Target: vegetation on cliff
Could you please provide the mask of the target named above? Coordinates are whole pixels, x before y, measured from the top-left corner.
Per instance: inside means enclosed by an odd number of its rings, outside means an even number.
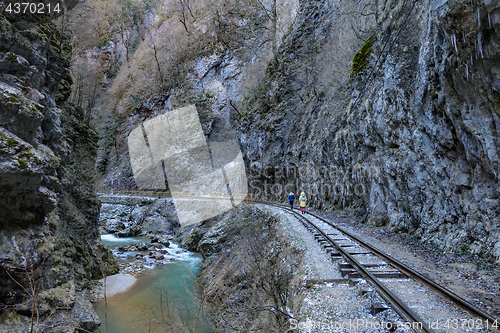
[[[318,0],[302,3],[301,12],[259,85],[245,97],[239,124],[240,140],[251,175],[250,183],[254,194],[270,199],[283,199],[285,186],[296,191],[305,190],[312,206],[323,209],[347,209],[371,225],[387,227],[395,232],[407,232],[426,242],[433,242],[445,250],[466,246],[473,253],[500,261],[500,243],[497,238],[499,190],[497,182],[499,149],[497,127],[485,124],[497,124],[499,99],[498,36],[499,22],[493,14],[499,7],[487,1],[468,3],[462,1],[437,4],[431,1],[418,4],[404,1],[362,1],[358,3],[343,3],[334,8],[327,2]]]
[[[99,205],[93,190],[95,154],[97,135],[83,120],[82,109],[66,102],[71,92],[71,78],[69,71],[71,52],[68,36],[53,23],[33,16],[13,19],[2,11],[0,18],[5,30],[0,31],[0,128],[0,226],[0,332],[71,331],[80,329],[94,330],[99,322],[94,313],[86,291],[89,281],[117,271],[118,265],[100,240],[97,228]]]
[[[202,298],[207,302],[214,317],[217,330],[270,332],[283,332],[288,329],[286,324],[300,304],[299,289],[300,277],[299,273],[302,266],[301,252],[293,247],[284,235],[277,217],[255,208],[245,207],[226,213],[203,237],[197,246],[204,258],[204,270],[199,279],[202,286]]]

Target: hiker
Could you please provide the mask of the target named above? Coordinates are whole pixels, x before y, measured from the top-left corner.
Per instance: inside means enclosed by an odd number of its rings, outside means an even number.
[[[300,211],[303,213],[301,214],[305,214],[306,206],[307,199],[304,192],[301,192],[301,194],[299,198],[300,206]]]
[[[294,192],[290,192],[290,193],[288,197],[289,202],[290,206],[290,209],[293,209],[293,204],[295,197],[293,193]]]

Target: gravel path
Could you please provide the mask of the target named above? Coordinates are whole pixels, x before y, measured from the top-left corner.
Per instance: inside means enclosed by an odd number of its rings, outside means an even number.
[[[359,284],[352,286],[345,284],[330,283],[321,285],[316,285],[308,289],[304,289],[302,302],[298,310],[297,321],[290,323],[290,328],[295,328],[300,332],[389,332],[388,327],[397,327],[396,332],[411,332],[410,323],[404,323],[392,309],[381,312],[374,316],[370,312],[371,304],[376,303],[385,304],[379,295],[372,291],[372,287],[365,281],[361,279]],[[419,283],[410,279],[382,279],[389,289],[397,293],[400,298],[406,303],[430,326],[437,332],[489,332],[484,328],[480,327],[466,311],[459,309],[453,304]],[[311,279],[341,279],[338,264],[344,262],[343,259],[332,259],[297,218],[282,209],[260,205],[260,208],[272,211],[280,217],[284,233],[294,242],[296,247],[304,251],[304,280]],[[310,215],[305,216],[329,234],[337,233],[338,231]],[[358,255],[357,259],[364,263],[384,263],[381,259],[372,256]],[[345,245],[355,244],[351,240],[347,239],[338,242]],[[331,237],[341,239],[346,236],[339,235]],[[358,234],[352,227],[343,225]],[[360,246],[352,249],[363,250]],[[402,253],[407,258],[409,253]]]
[[[385,304],[378,294],[374,293],[365,281],[361,281],[360,283],[352,287],[347,284],[328,283],[314,286],[303,290],[303,300],[298,310],[297,321],[289,321],[290,328],[298,332],[388,332],[385,327],[403,325],[400,321],[399,316],[391,309],[381,312],[374,316],[370,314],[371,304],[375,302]],[[332,260],[321,247],[311,234],[298,219],[280,209],[268,206],[258,205],[262,209],[271,211],[280,217],[284,233],[292,239],[296,247],[304,251],[304,280],[311,279],[342,279],[338,267],[338,263],[344,263],[343,259]],[[409,328],[400,327],[397,332],[412,332]],[[362,297],[361,290],[369,291]]]
[[[294,241],[294,246],[303,251],[305,264],[304,269],[304,279],[339,279],[341,278],[340,274],[331,263],[332,261],[325,251],[321,247],[310,232],[306,229],[298,219],[280,209],[266,206],[258,205],[263,209],[267,209],[278,215],[282,223],[284,234]]]

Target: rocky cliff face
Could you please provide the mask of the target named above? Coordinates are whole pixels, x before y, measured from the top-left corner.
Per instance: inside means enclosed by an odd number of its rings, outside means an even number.
[[[248,96],[239,131],[251,174],[253,192],[265,197],[283,199],[285,192],[306,190],[311,205],[319,208],[350,207],[370,223],[388,226],[391,230],[408,232],[447,249],[460,249],[500,260],[499,186],[500,44],[500,5],[494,1],[363,1],[355,8],[342,2],[314,0],[302,3],[300,13],[274,61],[269,66],[259,92]]]
[[[142,198],[136,197],[123,197],[101,196],[101,206],[99,220],[101,234],[114,234],[119,237],[144,236],[159,237],[157,235],[173,237],[179,228],[179,221],[171,198],[165,199]]]
[[[117,265],[99,240],[98,227],[99,202],[95,198],[92,183],[92,172],[97,138],[95,132],[83,122],[80,109],[64,103],[70,92],[71,79],[69,72],[71,48],[67,36],[61,33],[53,23],[41,21],[35,17],[21,19],[3,12],[0,16],[0,253],[0,332],[28,332],[33,324],[39,332],[57,331],[73,332],[79,328],[94,330],[98,321],[86,294],[86,287],[89,280],[101,277],[103,272],[117,270]]]
[[[183,63],[184,73],[166,93],[142,100],[118,129],[116,150],[108,155],[110,163],[103,182],[108,187],[118,184],[125,189],[133,189],[134,185],[126,150],[126,137],[138,122],[190,103],[197,105],[208,140],[234,140],[234,126],[246,161],[250,188],[257,197],[284,200],[288,192],[306,191],[311,206],[326,209],[351,209],[368,223],[410,233],[425,241],[434,242],[444,249],[457,249],[500,260],[498,176],[499,135],[498,130],[500,79],[499,37],[500,11],[497,2],[454,0],[445,1],[367,0],[354,3],[329,0],[313,0],[289,3],[288,14],[278,15],[281,39],[271,47],[268,33],[258,33],[245,39],[211,48],[213,55],[203,55]],[[273,17],[261,12],[257,22],[272,32]],[[254,21],[245,19],[233,22],[241,31]],[[272,1],[263,3],[269,8]]]
[[[100,170],[104,171],[99,186],[104,190],[137,190],[133,177],[128,154],[127,138],[133,129],[143,122],[169,112],[174,109],[192,104],[196,106],[207,142],[237,142],[236,128],[242,101],[245,94],[264,73],[267,62],[273,58],[273,49],[280,45],[283,35],[288,31],[299,6],[299,1],[270,0],[266,1],[245,0],[237,2],[222,0],[211,2],[191,2],[186,28],[182,25],[178,3],[167,2],[153,12],[150,31],[139,45],[129,64],[122,66],[108,92],[113,99],[123,95],[115,104],[116,117],[103,136],[98,160]],[[156,43],[156,52],[152,47],[152,40]],[[272,9],[274,3],[276,14]]]

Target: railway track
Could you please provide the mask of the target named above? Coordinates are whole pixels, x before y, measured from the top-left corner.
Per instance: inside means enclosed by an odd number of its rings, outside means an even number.
[[[470,320],[474,329],[480,326],[487,328],[492,332],[500,332],[500,319],[494,317],[453,292],[375,247],[367,243],[352,233],[309,211],[303,215],[284,206],[273,203],[256,201],[255,203],[263,204],[280,209],[294,215],[314,236],[316,240],[333,259],[342,259],[346,262],[338,263],[341,275],[344,279],[330,281],[333,282],[348,282],[355,283],[361,279],[368,281],[378,293],[387,303],[405,322],[414,324],[411,329],[417,332],[438,332],[422,318],[387,286],[387,279],[401,280],[406,279],[412,279],[420,284],[425,285],[450,301],[457,306],[467,311],[471,319],[464,324],[471,329]],[[371,313],[375,314],[386,309],[382,304],[372,304]],[[330,231],[325,231],[325,226],[329,227]],[[461,332],[459,330],[450,330],[445,331]],[[131,196],[127,192],[123,195]],[[359,259],[361,255],[363,262]],[[320,281],[309,281],[313,283]]]
[[[500,332],[500,319],[495,318],[486,312],[467,301],[455,293],[446,288],[366,242],[350,232],[313,213],[308,212],[303,215],[284,206],[265,202],[260,203],[278,208],[292,214],[311,232],[322,247],[333,259],[343,258],[344,263],[339,263],[339,270],[346,281],[356,282],[363,278],[370,283],[378,293],[403,320],[408,323],[413,323],[412,330],[416,332],[438,332],[431,324],[422,318],[387,286],[386,279],[412,279],[430,288],[456,305],[469,313],[472,319],[462,324],[465,332],[469,328],[486,328],[493,332]],[[387,309],[380,304],[372,304],[371,314]],[[455,325],[449,321],[449,325]],[[325,224],[330,228],[325,228]],[[360,256],[364,259],[359,260]]]

